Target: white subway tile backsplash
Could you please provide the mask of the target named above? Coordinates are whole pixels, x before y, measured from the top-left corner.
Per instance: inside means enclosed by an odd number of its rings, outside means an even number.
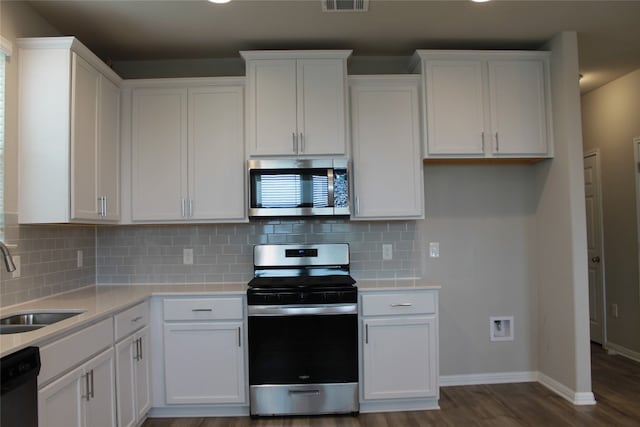
[[[415,277],[419,275],[420,259],[417,229],[414,221],[372,222],[354,222],[344,219],[267,219],[253,221],[248,224],[231,224],[156,226],[132,226],[97,228],[97,283],[121,283],[171,282],[180,283],[205,282],[248,281],[252,277],[253,265],[253,245],[268,243],[350,243],[352,264],[351,271],[355,279]],[[383,243],[392,243],[394,247],[394,260],[382,262],[381,248]],[[182,264],[182,252],[184,248],[192,248],[194,252],[194,265]]]

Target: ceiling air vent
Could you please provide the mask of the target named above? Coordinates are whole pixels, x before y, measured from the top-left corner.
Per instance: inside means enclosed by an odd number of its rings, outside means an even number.
[[[369,0],[321,0],[323,12],[364,12],[368,11]]]

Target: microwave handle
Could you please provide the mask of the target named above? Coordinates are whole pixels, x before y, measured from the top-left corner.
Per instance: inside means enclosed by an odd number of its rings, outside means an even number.
[[[328,193],[328,206],[333,207],[334,207],[334,170],[330,167],[327,171]]]

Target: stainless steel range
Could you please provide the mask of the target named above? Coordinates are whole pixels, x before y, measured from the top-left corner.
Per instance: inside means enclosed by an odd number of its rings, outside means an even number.
[[[296,415],[354,413],[359,412],[358,393],[358,350],[357,289],[349,271],[349,244],[309,244],[305,245],[259,245],[254,248],[254,278],[250,281],[247,293],[248,310],[250,410],[251,416]]]

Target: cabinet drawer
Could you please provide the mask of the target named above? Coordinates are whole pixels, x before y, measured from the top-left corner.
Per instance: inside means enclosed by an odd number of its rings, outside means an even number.
[[[139,329],[148,324],[149,320],[149,311],[148,304],[146,301],[115,315],[115,336],[117,341],[129,335]]]
[[[435,292],[391,292],[393,293],[367,294],[362,292],[362,310],[363,316],[388,315],[423,314],[427,314],[436,313],[437,305],[437,301]]]
[[[106,348],[113,345],[114,339],[112,317],[62,338],[40,348],[41,361],[42,365],[38,380],[39,385],[43,384],[62,373],[79,364],[93,355]]]
[[[200,298],[178,299],[164,299],[164,320],[205,320],[242,319],[243,315],[243,302],[242,297],[231,297],[227,298]]]

